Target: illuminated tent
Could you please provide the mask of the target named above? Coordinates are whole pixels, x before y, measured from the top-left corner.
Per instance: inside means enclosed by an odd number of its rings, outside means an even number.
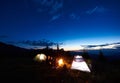
[[[74,56],[74,59],[72,63],[71,69],[79,70],[82,71],[87,72],[91,72],[87,64],[84,60],[82,56],[76,55],[78,56]]]
[[[37,54],[34,59],[34,60],[39,62],[44,61],[46,61],[47,57],[45,54]]]

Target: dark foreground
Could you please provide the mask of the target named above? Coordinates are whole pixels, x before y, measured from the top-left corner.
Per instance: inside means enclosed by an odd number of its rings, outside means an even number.
[[[27,58],[1,58],[0,61],[0,83],[9,83],[7,82],[14,83],[120,83],[120,68],[119,64],[105,63],[106,64],[100,63],[96,63],[95,69],[93,69],[92,73],[86,73],[78,71],[67,69],[68,70],[61,69],[57,69],[53,68],[49,65],[45,63],[39,63],[35,62],[31,59]]]

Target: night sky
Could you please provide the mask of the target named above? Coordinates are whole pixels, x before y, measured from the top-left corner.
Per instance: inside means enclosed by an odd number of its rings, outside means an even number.
[[[7,42],[16,42],[29,40],[33,41],[37,41],[42,39],[46,39],[55,42],[60,42],[64,43],[63,47],[65,48],[63,49],[79,49],[81,44],[82,45],[95,45],[108,43],[112,43],[119,42],[120,40],[120,0],[0,0],[0,41]]]

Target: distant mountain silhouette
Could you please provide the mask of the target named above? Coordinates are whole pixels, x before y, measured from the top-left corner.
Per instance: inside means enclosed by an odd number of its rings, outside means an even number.
[[[106,58],[111,61],[112,60],[120,60],[120,42],[116,43],[109,44],[99,45],[91,45],[85,46],[92,49],[89,49],[86,48],[87,51],[92,58],[97,59],[99,54],[99,51],[101,50]],[[84,50],[79,50],[77,51],[71,51],[70,53],[73,55],[81,55],[83,51]],[[98,47],[96,46],[104,47],[100,49],[93,49],[91,48],[94,47]],[[103,48],[111,45],[112,46],[113,44],[113,49],[112,47],[110,48]]]
[[[15,56],[13,57],[17,56],[15,57],[22,56],[26,56],[24,55],[28,53],[28,50],[23,48],[18,47],[13,45],[6,44],[2,42],[0,42],[0,57],[11,57]]]

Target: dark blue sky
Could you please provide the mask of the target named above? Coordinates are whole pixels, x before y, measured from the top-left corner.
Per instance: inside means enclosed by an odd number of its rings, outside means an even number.
[[[3,42],[9,41],[13,41],[15,42],[27,40],[35,41],[39,40],[44,39],[50,40],[54,42],[63,42],[66,48],[72,47],[71,49],[77,48],[78,49],[80,45],[93,44],[102,44],[107,43],[118,42],[120,39],[120,0],[0,0],[0,41],[5,41]]]

